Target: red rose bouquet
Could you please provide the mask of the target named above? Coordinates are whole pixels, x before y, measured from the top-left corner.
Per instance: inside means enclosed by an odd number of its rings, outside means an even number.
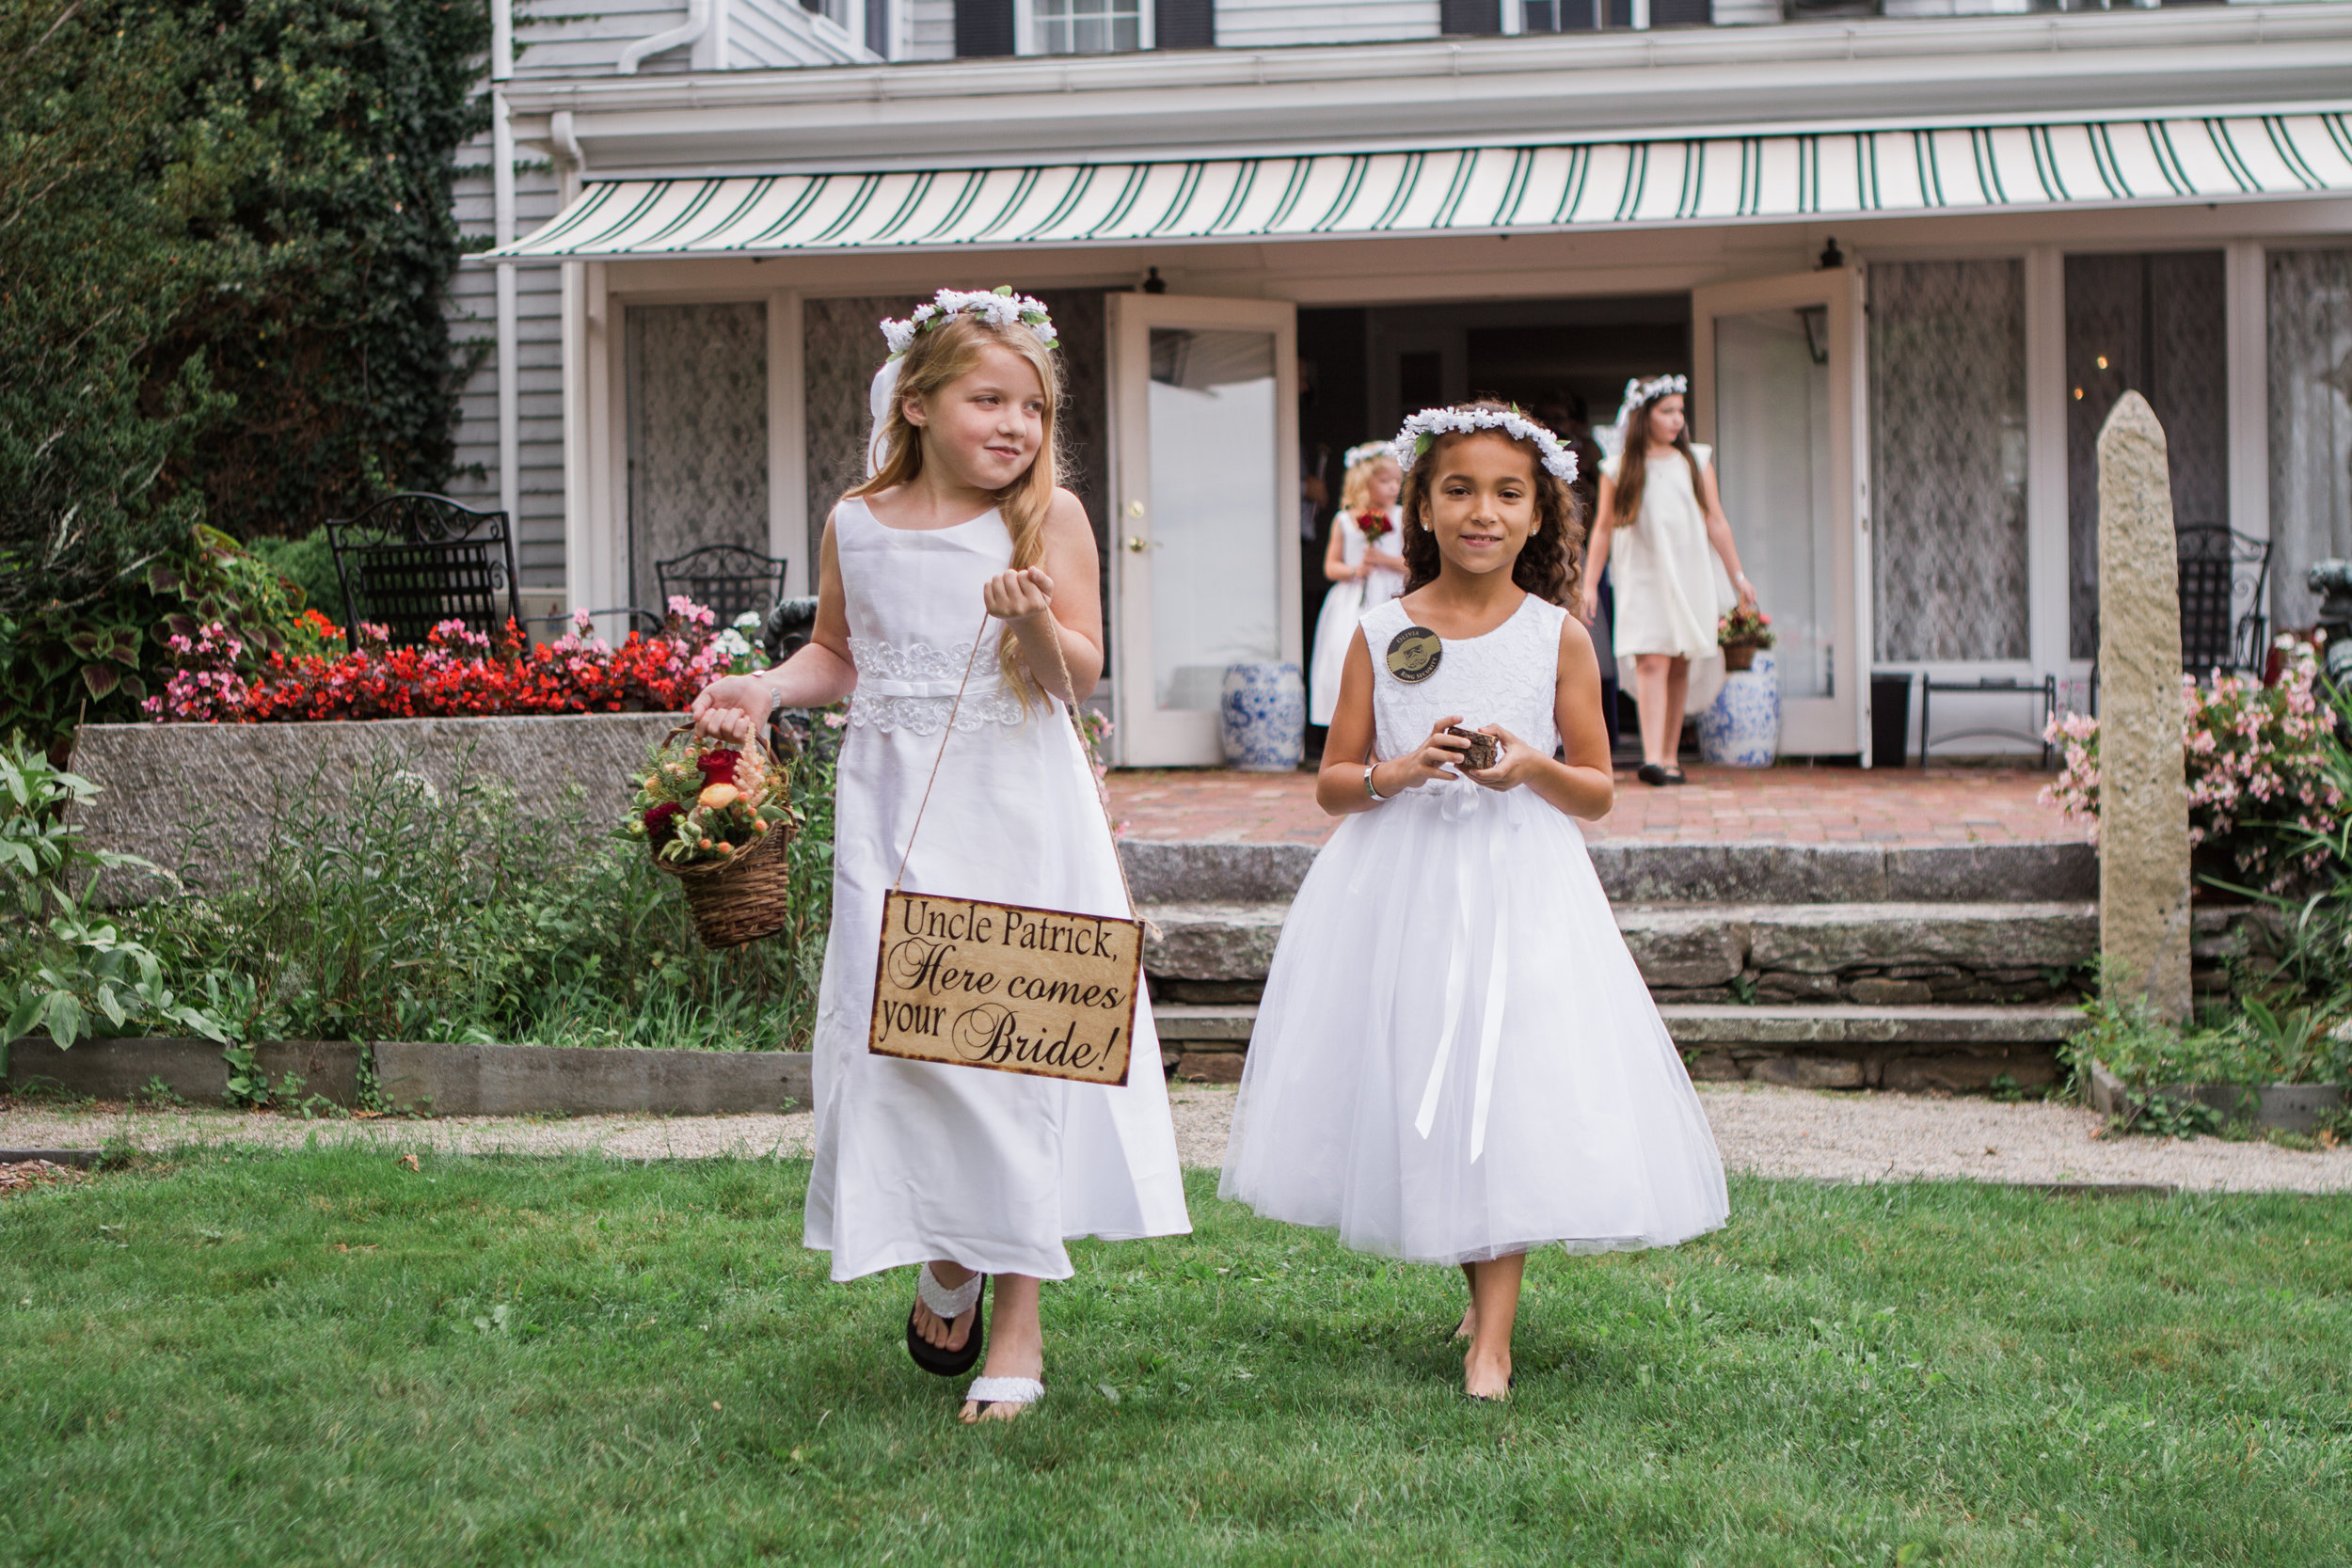
[[[656,752],[647,772],[640,778],[627,832],[647,839],[658,860],[675,867],[728,861],[779,829],[798,826],[786,771],[766,759],[763,749],[745,752],[697,737],[683,751],[666,744]]]

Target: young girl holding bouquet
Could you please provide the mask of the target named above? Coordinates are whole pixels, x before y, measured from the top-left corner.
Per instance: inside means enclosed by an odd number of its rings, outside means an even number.
[[[1683,716],[1691,699],[1693,663],[1702,663],[1714,679],[1697,694],[1703,702],[1721,682],[1718,622],[1717,556],[1744,613],[1757,610],[1756,593],[1743,573],[1709,462],[1710,449],[1689,439],[1686,408],[1687,379],[1677,374],[1629,381],[1619,417],[1619,449],[1602,467],[1597,513],[1580,611],[1588,626],[1598,612],[1597,581],[1615,546],[1613,643],[1634,662],[1636,697],[1645,757],[1636,776],[1652,786],[1684,783],[1677,759]]]
[[[1129,909],[1094,777],[1064,707],[1091,691],[1104,664],[1096,545],[1080,503],[1057,483],[1057,367],[1044,307],[1022,296],[942,292],[909,321],[882,324],[894,354],[876,385],[875,472],[836,505],[822,540],[814,640],[779,668],[714,682],[692,705],[701,733],[743,743],[775,709],[851,701],[837,776],[834,903],[814,1041],[815,1153],[806,1203],[805,1244],[831,1252],[835,1280],[920,1264],[905,1342],[920,1367],[951,1377],[987,1357],[961,1407],[964,1421],[1014,1417],[1043,1396],[1040,1280],[1071,1275],[1066,1237],[1137,1238],[1189,1230],[1149,1000],[1137,997],[1128,1081],[1105,1086],[867,1053],[882,901],[904,854],[906,890],[1122,917]],[[980,1292],[995,1278],[993,1334]]]
[[[1285,921],[1248,1056],[1220,1190],[1268,1217],[1337,1230],[1343,1245],[1415,1262],[1461,1265],[1470,1283],[1464,1390],[1476,1399],[1506,1398],[1524,1254],[1547,1243],[1587,1252],[1675,1243],[1722,1224],[1728,1208],[1722,1167],[1697,1097],[1614,922],[1577,823],[1607,814],[1614,794],[1592,643],[1573,614],[1582,533],[1572,459],[1542,426],[1498,404],[1478,403],[1416,414],[1400,436],[1408,593],[1368,612],[1347,645],[1342,691],[1318,781],[1318,803],[1344,820],[1313,864]],[[1473,769],[1468,731],[1489,741],[1496,754]]]
[[[1398,552],[1399,496],[1403,474],[1386,443],[1371,442],[1349,450],[1345,454],[1342,503],[1333,519],[1323,568],[1330,584],[1316,625],[1310,684],[1310,721],[1328,726],[1338,699],[1347,641],[1363,611],[1392,598],[1404,586],[1406,566]]]

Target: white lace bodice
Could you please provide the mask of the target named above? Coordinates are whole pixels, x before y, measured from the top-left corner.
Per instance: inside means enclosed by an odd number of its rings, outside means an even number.
[[[876,520],[862,500],[844,499],[834,514],[836,553],[840,556],[852,659],[859,674],[849,715],[850,726],[930,736],[943,733],[952,709],[960,734],[996,724],[1021,724],[1025,715],[1017,695],[1003,685],[995,656],[996,623],[992,622],[975,659],[973,639],[939,641],[940,628],[960,626],[980,632],[980,584],[1010,564],[1011,543],[995,510],[956,527],[930,531],[893,530]],[[953,704],[969,660],[970,676],[960,710]]]
[[[1415,750],[1439,718],[1458,714],[1465,729],[1497,723],[1547,755],[1560,746],[1555,713],[1559,646],[1566,610],[1529,594],[1518,610],[1491,632],[1471,639],[1446,639],[1438,671],[1418,684],[1399,680],[1386,666],[1389,641],[1414,622],[1400,600],[1392,600],[1366,612],[1361,622],[1374,673],[1376,756],[1385,759]],[[1479,788],[1467,781],[1440,781],[1410,794],[1422,795]]]

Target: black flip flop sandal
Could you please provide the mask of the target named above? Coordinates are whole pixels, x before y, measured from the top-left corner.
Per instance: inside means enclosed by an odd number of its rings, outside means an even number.
[[[985,1333],[985,1275],[975,1274],[968,1285],[952,1291],[937,1283],[926,1262],[918,1275],[918,1298],[950,1326],[968,1310],[974,1317],[964,1346],[953,1352],[930,1343],[917,1331],[914,1309],[911,1307],[906,1328],[906,1345],[911,1357],[919,1368],[939,1377],[960,1377],[977,1363],[983,1352]],[[945,1310],[967,1287],[973,1287],[969,1302],[954,1314]]]

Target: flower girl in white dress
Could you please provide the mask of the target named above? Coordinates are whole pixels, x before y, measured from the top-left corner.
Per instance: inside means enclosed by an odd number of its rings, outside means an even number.
[[[1575,462],[1544,429],[1502,404],[1475,404],[1417,414],[1401,434],[1408,594],[1367,613],[1348,648],[1342,693],[1317,784],[1318,803],[1343,820],[1303,882],[1284,926],[1248,1054],[1220,1192],[1270,1218],[1335,1229],[1345,1246],[1416,1262],[1463,1265],[1470,1288],[1464,1387],[1473,1398],[1506,1398],[1523,1254],[1551,1243],[1583,1252],[1673,1244],[1722,1224],[1728,1209],[1722,1165],[1699,1101],[1617,928],[1576,821],[1607,814],[1614,790],[1591,640],[1564,605],[1574,602],[1583,527],[1569,489]],[[1500,754],[1482,771],[1466,766],[1470,742],[1450,726],[1493,737]]]
[[[1403,514],[1397,503],[1403,473],[1386,441],[1351,448],[1345,454],[1342,501],[1333,518],[1323,569],[1330,583],[1317,621],[1310,677],[1310,721],[1327,727],[1338,701],[1345,649],[1362,613],[1402,593],[1406,575],[1398,531]]]
[[[1071,1276],[1066,1237],[1132,1238],[1188,1232],[1177,1152],[1148,1000],[1137,997],[1128,1082],[1108,1086],[866,1053],[883,901],[919,811],[925,814],[901,884],[908,890],[1113,916],[1129,912],[1114,848],[1087,759],[1067,718],[1063,666],[1082,700],[1104,668],[1096,546],[1081,503],[1056,483],[1057,373],[1050,320],[1034,299],[944,291],[910,322],[884,323],[895,356],[877,384],[876,472],[837,504],[821,543],[819,606],[812,641],[779,668],[715,682],[692,705],[699,730],[740,743],[776,708],[852,700],[837,772],[834,902],[814,1040],[815,1152],[806,1203],[805,1244],[832,1252],[834,1279],[921,1264],[905,1341],[918,1366],[950,1377],[987,1358],[961,1408],[964,1421],[1012,1417],[1043,1396],[1039,1280]],[[969,661],[983,609],[995,619],[976,668]],[[986,1332],[980,1291],[995,1276],[993,1333]],[[966,667],[972,672],[948,735],[949,714]]]

